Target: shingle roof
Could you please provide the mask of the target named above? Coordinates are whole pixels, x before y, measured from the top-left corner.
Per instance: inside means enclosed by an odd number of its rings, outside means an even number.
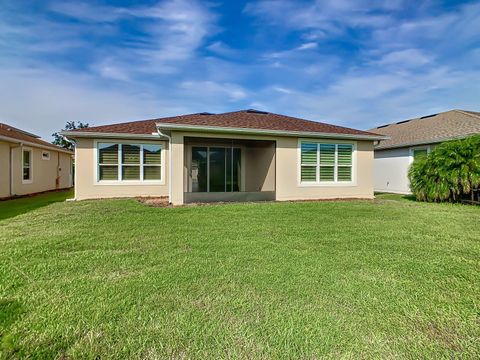
[[[14,140],[18,140],[20,142],[29,143],[33,145],[39,145],[40,147],[44,147],[49,148],[53,150],[66,152],[74,154],[70,151],[47,142],[40,139],[39,136],[33,134],[16,128],[4,123],[0,123],[0,136],[6,137]]]
[[[475,134],[480,134],[480,113],[471,111],[457,110],[451,110],[449,111],[425,116],[378,127],[368,130],[378,134],[382,134],[390,137],[390,140],[382,140],[374,149],[384,149],[440,142],[451,139],[463,137]]]
[[[116,133],[137,134],[151,134],[156,132],[156,124],[169,124],[189,126],[200,126],[239,129],[264,130],[303,132],[312,132],[351,135],[378,136],[378,134],[329,124],[265,112],[253,110],[244,110],[240,111],[217,114],[200,113],[162,118],[93,127],[86,128],[79,131],[84,132]]]

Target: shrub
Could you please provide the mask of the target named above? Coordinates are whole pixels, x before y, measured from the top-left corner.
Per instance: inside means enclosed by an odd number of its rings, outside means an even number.
[[[448,141],[434,148],[434,150],[424,158],[420,159],[414,161],[409,170],[410,189],[419,201],[458,201],[467,196],[473,201],[474,199],[474,190],[480,188],[480,136],[476,135],[464,139]]]

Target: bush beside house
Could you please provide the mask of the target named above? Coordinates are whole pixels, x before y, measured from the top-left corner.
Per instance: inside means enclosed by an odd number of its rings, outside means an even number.
[[[433,149],[431,153],[420,159],[415,160],[409,170],[409,176],[411,191],[416,196],[417,200],[435,202],[445,201],[456,202],[466,199],[475,202],[475,192],[478,200],[478,189],[480,186],[480,136],[476,135],[460,140],[454,140],[445,142]]]

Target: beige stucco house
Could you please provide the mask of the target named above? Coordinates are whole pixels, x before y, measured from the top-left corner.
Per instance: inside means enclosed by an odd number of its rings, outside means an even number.
[[[178,205],[193,202],[216,201],[287,200],[350,198],[373,198],[373,143],[386,137],[373,133],[270,113],[253,110],[245,110],[219,114],[201,113],[87,128],[62,133],[76,143],[76,162],[75,196],[77,200],[113,197],[160,196],[168,197],[171,203]]]
[[[72,158],[73,152],[61,148],[42,140],[37,136],[28,132],[12,127],[6,124],[0,123],[0,199],[42,192],[51,190],[68,188],[72,186]]]

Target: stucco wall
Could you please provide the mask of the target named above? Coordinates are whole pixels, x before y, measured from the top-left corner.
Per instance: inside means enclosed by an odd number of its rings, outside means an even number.
[[[245,148],[245,191],[249,192],[266,191],[275,191],[275,144],[274,143],[266,145],[250,146]]]
[[[250,174],[257,173],[258,181],[253,185],[265,191],[275,188],[277,200],[327,199],[332,198],[373,198],[373,141],[353,141],[329,140],[338,143],[354,143],[355,151],[353,156],[354,166],[352,184],[318,185],[308,185],[300,184],[299,177],[299,159],[298,138],[286,137],[259,136],[188,132],[172,132],[172,173],[170,174],[172,182],[172,203],[177,204],[183,204],[187,183],[187,170],[184,145],[185,137],[198,137],[225,139],[267,140],[275,141],[275,153],[273,157],[273,146],[266,149],[255,149],[245,155],[245,159],[254,155],[258,166],[263,163],[263,169],[251,169]],[[76,160],[76,198],[80,200],[94,198],[147,196],[168,196],[169,168],[168,143],[160,141],[164,146],[164,164],[166,168],[164,175],[164,183],[160,185],[138,184],[139,185],[119,184],[99,185],[95,179],[95,141],[91,139],[77,139]],[[248,171],[247,164],[245,177]]]
[[[76,173],[75,198],[79,200],[99,198],[125,197],[148,196],[168,196],[168,145],[163,141],[153,141],[164,146],[163,166],[165,166],[164,177],[161,184],[152,184],[144,183],[130,184],[125,182],[112,185],[101,184],[96,181],[96,171],[95,144],[93,139],[77,139],[76,152]],[[125,139],[121,140],[113,140],[109,139],[103,141],[146,143],[150,143],[150,140],[146,141],[138,140],[133,141]]]
[[[10,147],[9,143],[4,142],[0,141],[0,198],[4,198],[10,196],[10,190],[9,186],[10,176],[9,170],[10,162]]]
[[[379,150],[375,151],[374,158],[374,185],[375,191],[407,194],[411,194],[408,176],[408,171],[413,161],[413,151],[419,149],[426,150],[429,152],[435,148],[439,144],[425,144],[421,145],[394,149]]]
[[[412,161],[409,148],[397,148],[399,149],[379,150],[375,151],[374,160],[374,185],[375,191],[386,192],[402,193],[406,194],[410,193],[408,177],[408,170]]]
[[[353,174],[353,185],[340,184],[330,185],[304,185],[299,183],[299,159],[298,138],[283,137],[277,139],[276,167],[277,171],[276,184],[276,196],[277,200],[295,200],[345,198],[373,198],[373,141],[356,141],[356,150],[353,156],[354,167]],[[325,140],[337,143],[351,143],[351,141],[334,140]]]
[[[58,189],[67,188],[71,186],[71,155],[52,150],[44,149],[28,146],[17,146],[12,149],[12,191],[13,195],[23,195],[40,192]],[[23,181],[23,165],[22,158],[24,149],[32,151],[31,166],[31,171],[32,177],[30,182]],[[42,159],[42,152],[50,152],[50,160]]]

